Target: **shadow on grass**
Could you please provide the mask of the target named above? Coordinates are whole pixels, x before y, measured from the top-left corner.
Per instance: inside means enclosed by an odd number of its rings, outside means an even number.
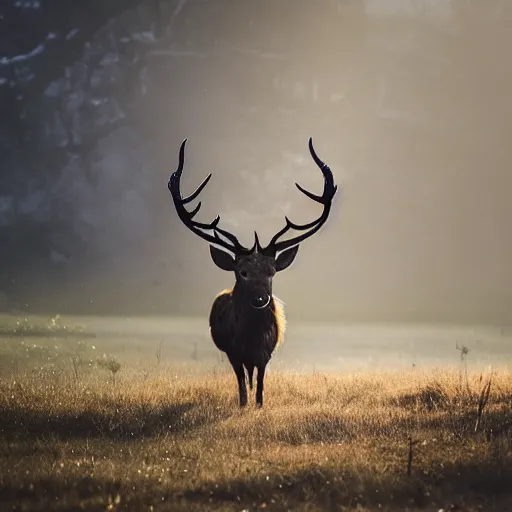
[[[473,439],[478,435],[490,433],[494,436],[508,437],[512,440],[512,419],[509,408],[504,407],[486,411],[483,416],[477,433],[474,432],[477,415],[476,409],[466,407],[446,411],[430,412],[416,416],[412,414],[401,417],[392,416],[375,418],[371,416],[355,419],[341,415],[337,412],[324,411],[309,415],[305,414],[288,420],[286,424],[274,424],[268,434],[269,438],[277,442],[295,446],[320,443],[329,443],[355,441],[360,438],[362,434],[376,439],[383,438],[394,440],[398,438],[405,440],[409,435],[420,436],[420,441],[427,431],[430,437],[446,434],[463,439]]]
[[[72,475],[48,477],[42,479],[11,482],[7,481],[0,487],[0,503],[5,510],[14,503],[26,506],[37,504],[39,510],[84,510],[104,510],[109,501],[119,495],[121,502],[118,510],[146,510],[153,505],[165,509],[196,510],[241,510],[245,508],[261,507],[265,503],[269,509],[295,509],[306,504],[325,510],[337,510],[341,507],[368,507],[372,509],[421,508],[433,506],[450,510],[474,510],[501,511],[510,509],[507,505],[512,504],[512,467],[476,462],[470,464],[455,466],[447,466],[435,475],[419,472],[411,477],[393,474],[351,473],[341,467],[337,470],[331,470],[311,468],[288,474],[271,474],[261,479],[241,478],[192,488],[188,487],[185,479],[183,488],[173,483],[162,484],[154,479],[141,478],[114,480]]]
[[[149,408],[142,404],[130,405],[110,401],[105,403],[103,407],[93,410],[84,410],[75,414],[63,413],[55,414],[45,411],[12,407],[0,405],[0,439],[9,440],[25,440],[50,437],[62,440],[96,437],[111,439],[134,440],[159,434],[166,433],[178,434],[190,432],[212,420],[208,415],[200,413],[200,408],[193,402],[154,407]]]
[[[29,482],[22,482],[0,486],[0,503],[8,507],[12,504],[12,510],[29,510],[59,511],[63,510],[70,511],[102,511],[109,510],[106,506],[109,502],[113,502],[121,489],[121,482],[113,480],[100,480],[85,476],[83,477],[68,477],[64,478],[51,477]]]
[[[488,437],[500,437],[512,440],[512,417],[509,408],[498,408],[484,412],[477,432],[475,432],[475,426],[477,418],[477,412],[476,407],[473,409],[467,408],[460,410],[454,410],[437,414],[433,414],[421,419],[419,424],[423,429],[441,432],[465,439],[470,438],[477,434],[483,433]]]
[[[441,430],[446,433],[464,437],[474,434],[476,422],[479,415],[479,404],[478,395],[468,396],[464,393],[457,397],[449,397],[442,387],[434,383],[433,385],[429,385],[415,393],[405,394],[389,401],[389,405],[402,408],[412,413],[417,426],[430,430]],[[512,417],[510,411],[510,403],[512,403],[512,395],[502,392],[498,395],[491,397],[490,405],[483,409],[478,428],[478,432],[484,432],[488,435],[509,436],[512,440]],[[416,417],[415,413],[419,413]]]
[[[467,465],[453,466],[446,465],[440,472],[418,472],[410,477],[400,474],[377,475],[370,473],[353,473],[345,471],[341,466],[339,471],[309,468],[293,474],[268,476],[258,480],[240,479],[186,491],[183,496],[191,502],[199,502],[206,504],[211,498],[227,503],[234,503],[257,504],[273,502],[291,507],[300,503],[311,503],[326,510],[337,509],[341,506],[350,507],[406,507],[413,506],[421,508],[431,505],[441,506],[454,505],[462,506],[486,504],[486,510],[505,510],[500,507],[493,509],[492,502],[505,499],[512,503],[512,466],[489,462],[483,463],[475,462]]]

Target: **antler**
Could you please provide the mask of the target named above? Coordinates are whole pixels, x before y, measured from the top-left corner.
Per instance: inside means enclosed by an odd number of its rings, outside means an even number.
[[[241,254],[250,253],[254,249],[248,249],[241,245],[236,237],[232,234],[218,227],[220,219],[219,214],[211,223],[203,223],[192,220],[199,211],[201,206],[201,202],[190,212],[186,210],[185,205],[198,197],[211,178],[211,172],[196,189],[192,194],[182,199],[180,187],[180,182],[183,170],[185,147],[187,139],[184,139],[180,147],[179,154],[179,164],[177,170],[171,174],[168,185],[178,215],[182,222],[193,232],[200,237],[208,242],[225,248],[234,254]],[[230,244],[220,237],[219,234],[232,243]],[[213,234],[206,233],[202,230],[211,230]]]
[[[323,205],[324,207],[322,214],[312,222],[305,224],[295,224],[286,216],[286,226],[274,235],[267,247],[263,248],[259,245],[258,239],[256,237],[256,244],[258,251],[266,254],[275,256],[277,252],[282,251],[290,247],[297,245],[317,232],[326,221],[329,215],[333,198],[337,190],[331,170],[317,155],[313,146],[312,138],[310,136],[309,141],[309,149],[313,159],[321,170],[324,177],[324,189],[321,196],[316,195],[306,190],[296,182],[296,187],[310,199]],[[291,229],[302,231],[308,231],[294,238],[278,242],[277,240]]]

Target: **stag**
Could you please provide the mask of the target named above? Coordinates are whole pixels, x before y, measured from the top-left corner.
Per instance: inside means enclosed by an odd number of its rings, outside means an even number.
[[[247,405],[246,370],[249,387],[253,390],[253,373],[257,368],[256,405],[262,408],[265,371],[275,349],[283,341],[286,325],[283,303],[272,294],[272,282],[275,274],[289,267],[297,255],[299,244],[317,232],[328,219],[333,199],[337,189],[330,168],[317,156],[310,137],[309,148],[312,158],[323,174],[324,186],[322,195],[315,195],[296,183],[297,188],[309,198],[323,206],[322,214],[310,223],[297,224],[285,217],[286,225],[275,234],[266,247],[262,247],[256,232],[254,245],[250,248],[242,246],[235,235],[219,227],[220,215],[208,224],[193,220],[200,209],[201,202],[190,212],[184,206],[198,197],[211,178],[211,172],[190,196],[181,197],[180,182],[184,165],[186,139],[182,142],[179,152],[179,166],[171,176],[168,185],[178,216],[187,228],[210,244],[210,254],[215,265],[221,269],[235,273],[235,285],[217,295],[213,303],[209,317],[210,335],[218,350],[225,352],[237,378],[240,408]],[[290,229],[303,232],[294,238],[280,240]]]

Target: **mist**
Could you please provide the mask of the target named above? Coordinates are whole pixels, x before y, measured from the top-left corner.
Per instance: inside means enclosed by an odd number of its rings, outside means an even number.
[[[251,246],[255,229],[265,244],[284,224],[284,215],[301,224],[319,215],[319,207],[298,191],[294,183],[320,194],[324,180],[308,153],[307,140],[312,136],[318,154],[331,167],[339,190],[327,226],[301,245],[295,264],[274,279],[274,292],[285,302],[289,320],[332,323],[405,322],[491,325],[504,330],[512,321],[512,246],[510,235],[512,175],[509,170],[512,156],[508,137],[512,127],[510,44],[511,5],[504,1],[327,1],[201,2],[161,2],[164,16],[142,6],[121,10],[92,29],[73,62],[65,63],[39,94],[26,95],[22,128],[30,122],[30,135],[13,142],[12,127],[3,126],[0,222],[2,232],[1,305],[5,310],[105,315],[156,315],[206,318],[214,296],[235,279],[212,264],[206,243],[187,230],[178,219],[167,188],[170,173],[176,170],[180,141],[188,139],[182,190],[187,195],[211,172],[213,176],[200,198],[202,206],[198,219],[207,223],[220,213],[222,226]],[[22,68],[35,73],[52,55],[49,50],[21,61],[12,53],[0,58],[2,76]],[[0,91],[29,89],[30,80],[11,83],[0,77]],[[134,73],[129,65],[135,58],[142,63]],[[59,159],[45,160],[60,147]],[[48,232],[43,244],[33,235]]]

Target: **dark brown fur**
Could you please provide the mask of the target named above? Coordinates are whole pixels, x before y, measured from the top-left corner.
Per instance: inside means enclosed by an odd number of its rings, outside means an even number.
[[[209,319],[212,339],[219,350],[225,352],[235,372],[239,387],[240,405],[245,406],[247,402],[247,393],[244,366],[247,372],[250,388],[252,389],[254,368],[258,370],[257,377],[256,402],[260,407],[263,403],[263,385],[265,369],[270,360],[278,341],[278,327],[275,315],[275,303],[273,298],[269,307],[262,310],[256,310],[248,306],[245,311],[238,311],[231,293],[225,293],[217,297],[212,306]]]
[[[223,291],[215,299],[209,317],[210,331],[213,341],[219,350],[225,352],[232,366],[238,381],[240,404],[243,408],[247,403],[247,393],[244,367],[247,373],[251,390],[254,370],[257,369],[256,402],[258,406],[262,407],[265,369],[277,345],[283,338],[285,327],[284,307],[272,294],[272,279],[277,270],[282,270],[292,262],[297,250],[285,251],[284,256],[276,259],[257,253],[232,259],[228,254],[215,248],[211,248],[212,258],[219,267],[226,270],[229,268],[235,272],[236,283],[233,289]],[[269,296],[270,300],[268,306],[258,309],[250,305],[253,296]]]
[[[184,164],[186,140],[181,143],[178,168],[171,176],[168,184],[178,216],[190,230],[211,244],[210,251],[213,262],[221,269],[235,273],[236,283],[232,290],[226,290],[217,296],[212,306],[209,319],[211,336],[218,349],[225,352],[235,372],[238,381],[240,406],[244,407],[247,403],[245,369],[252,389],[254,369],[258,369],[257,376],[256,403],[260,408],[263,404],[263,385],[266,366],[270,360],[277,344],[282,341],[286,323],[282,303],[272,295],[272,279],[276,273],[289,267],[294,260],[300,243],[318,231],[328,218],[336,188],[331,170],[317,155],[310,137],[309,147],[312,158],[320,169],[324,179],[324,189],[322,195],[315,195],[296,184],[297,188],[309,198],[324,206],[321,215],[313,221],[305,224],[297,224],[286,218],[286,226],[277,232],[266,247],[261,247],[256,232],[254,246],[250,249],[241,245],[236,236],[219,227],[219,215],[211,223],[204,223],[193,220],[200,208],[201,202],[192,211],[186,210],[185,205],[197,198],[211,178],[211,173],[189,197],[181,197],[180,182]],[[300,235],[284,240],[278,240],[292,229],[300,231]]]

